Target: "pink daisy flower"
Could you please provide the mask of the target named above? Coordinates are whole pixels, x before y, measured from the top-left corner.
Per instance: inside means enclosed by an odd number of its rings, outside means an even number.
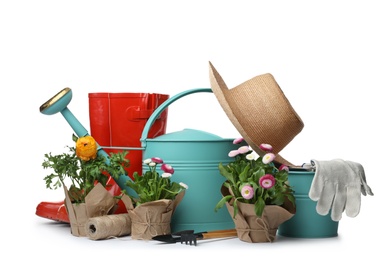
[[[275,184],[275,179],[273,175],[269,174],[266,174],[259,179],[259,184],[262,188],[267,189],[272,188]]]
[[[253,198],[254,192],[253,187],[249,185],[246,185],[242,187],[241,191],[241,195],[242,195],[244,199],[249,199]]]
[[[233,144],[237,144],[241,143],[244,139],[245,138],[240,137],[238,138],[237,138],[233,140]]]
[[[260,144],[259,148],[264,151],[269,152],[270,152],[274,149],[273,148],[270,144],[266,144],[262,143],[264,144]]]
[[[152,159],[151,157],[151,161],[158,164],[161,163],[163,163],[163,160],[161,158],[157,157],[153,157]]]
[[[275,159],[275,154],[271,153],[268,153],[263,156],[262,161],[264,164],[267,164],[271,162]]]
[[[239,151],[237,150],[233,150],[229,152],[228,155],[230,157],[234,157],[238,155],[239,153]]]
[[[168,164],[162,164],[161,166],[161,170],[162,170],[166,173],[168,173],[173,174],[174,172],[174,170],[172,166]]]
[[[286,165],[282,164],[278,169],[280,171],[285,170],[285,171],[289,172],[289,167]]]
[[[250,150],[249,146],[240,146],[242,147],[238,148],[238,150],[240,154],[244,154],[250,151]]]

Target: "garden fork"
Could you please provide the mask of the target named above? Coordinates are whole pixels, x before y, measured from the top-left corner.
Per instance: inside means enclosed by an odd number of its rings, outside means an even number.
[[[155,240],[167,243],[175,243],[179,242],[192,245],[192,244],[196,246],[197,240],[205,239],[222,238],[233,237],[237,237],[237,233],[236,229],[229,229],[227,230],[220,230],[205,232],[200,232],[196,233],[195,234],[193,230],[187,230],[176,232],[172,234],[164,235],[160,235],[152,238]]]
[[[236,229],[232,229],[230,230],[223,230],[207,232],[190,233],[185,232],[180,235],[181,244],[185,243],[187,246],[187,244],[192,245],[197,245],[197,240],[207,239],[220,238],[233,237],[237,237],[237,233]]]

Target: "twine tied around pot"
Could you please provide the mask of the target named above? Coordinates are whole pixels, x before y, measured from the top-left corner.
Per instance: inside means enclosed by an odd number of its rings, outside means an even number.
[[[257,226],[258,228],[253,227],[251,228],[236,228],[237,231],[242,234],[246,234],[252,232],[256,233],[257,232],[263,232],[263,234],[265,238],[266,241],[263,242],[273,242],[275,239],[275,234],[277,230],[277,228],[275,229],[270,229],[268,223],[261,218],[257,218],[256,221]],[[242,235],[243,239],[241,237],[240,239],[245,241],[247,239],[248,238],[244,239],[245,235]],[[246,241],[247,242],[255,242],[251,240],[252,241]]]
[[[153,237],[158,235],[171,234],[171,219],[175,210],[177,206],[183,198],[185,191],[183,191],[177,195],[174,200],[163,199],[155,201],[143,203],[138,206],[134,208],[131,198],[127,195],[123,195],[121,199],[122,199],[125,205],[131,220],[131,235],[132,239],[136,239],[149,240]]]
[[[257,216],[254,210],[254,205],[252,204],[237,202],[238,207],[238,211],[235,217],[234,216],[233,200],[226,203],[227,208],[229,213],[233,219],[238,234],[238,238],[243,241],[251,243],[268,242],[272,242],[276,239],[276,234],[279,225],[293,217],[296,211],[295,207],[290,203],[285,203],[285,207],[274,205],[266,205],[261,217]],[[221,189],[223,196],[230,194],[229,189],[223,185]]]

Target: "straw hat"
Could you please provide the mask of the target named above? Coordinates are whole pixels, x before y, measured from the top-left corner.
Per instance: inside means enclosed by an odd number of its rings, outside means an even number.
[[[279,153],[303,128],[304,124],[282,91],[272,75],[269,73],[257,76],[233,88],[229,89],[210,61],[209,64],[210,80],[212,90],[226,114],[247,143],[260,156],[265,154],[259,147],[260,144],[265,143],[272,145],[274,154],[276,155],[275,162],[293,167],[294,165],[282,157]]]

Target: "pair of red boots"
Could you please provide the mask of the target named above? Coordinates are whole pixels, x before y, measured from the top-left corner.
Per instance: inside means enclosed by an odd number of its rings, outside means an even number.
[[[120,151],[123,146],[128,152],[126,157],[130,162],[130,166],[126,170],[131,179],[134,172],[142,173],[142,157],[143,153],[140,140],[142,132],[149,118],[156,108],[169,98],[168,94],[146,93],[89,93],[89,108],[90,132],[97,142],[107,153]],[[57,221],[69,223],[69,219],[64,202],[64,200],[57,202],[40,202],[36,208],[36,214],[37,216]],[[165,134],[166,130],[168,112],[166,108],[152,125],[148,134],[148,138],[153,138]],[[121,194],[121,189],[113,178],[109,177],[106,188],[113,196],[117,196]],[[114,214],[127,213],[126,208],[120,201]]]

